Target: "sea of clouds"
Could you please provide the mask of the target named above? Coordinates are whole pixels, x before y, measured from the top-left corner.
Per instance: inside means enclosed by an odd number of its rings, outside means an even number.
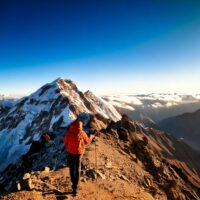
[[[144,94],[124,95],[116,95],[104,96],[102,97],[113,105],[118,107],[125,108],[130,110],[134,110],[139,107],[146,108],[166,108],[178,105],[183,104],[195,103],[200,102],[200,94],[180,94],[176,93],[172,94],[157,94],[154,93],[150,94]]]

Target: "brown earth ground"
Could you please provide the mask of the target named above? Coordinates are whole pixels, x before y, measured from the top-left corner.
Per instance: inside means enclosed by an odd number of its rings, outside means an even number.
[[[151,176],[139,166],[141,164],[136,164],[131,157],[122,151],[117,142],[108,136],[98,137],[96,144],[96,152],[95,149],[95,143],[93,143],[87,147],[83,160],[91,171],[98,171],[97,176],[93,179],[83,174],[81,178],[78,195],[77,197],[72,197],[71,193],[71,186],[68,167],[63,168],[56,171],[44,172],[32,172],[31,175],[33,190],[29,191],[20,191],[11,193],[0,197],[0,200],[59,200],[63,199],[86,200],[129,200],[133,199],[142,200],[148,200],[159,199],[165,200],[166,196],[160,192],[153,198],[151,194],[145,191],[145,187],[141,186],[140,181],[144,176],[146,177]],[[95,151],[97,156],[97,161],[95,158]],[[97,168],[95,167],[97,162]]]

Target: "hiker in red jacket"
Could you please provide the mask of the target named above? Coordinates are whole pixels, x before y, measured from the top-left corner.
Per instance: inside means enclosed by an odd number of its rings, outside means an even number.
[[[69,155],[68,156],[68,160],[72,185],[73,195],[76,196],[77,194],[77,189],[79,181],[81,170],[81,160],[82,156],[84,153],[85,149],[85,145],[90,144],[92,140],[94,137],[94,135],[90,135],[90,137],[88,137],[86,133],[83,130],[83,125],[82,121],[78,120],[77,120],[71,124],[64,138],[64,144],[67,151]]]

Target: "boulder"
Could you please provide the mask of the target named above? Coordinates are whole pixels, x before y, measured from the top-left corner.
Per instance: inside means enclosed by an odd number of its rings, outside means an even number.
[[[33,186],[31,178],[26,178],[28,179],[23,179],[19,182],[15,183],[18,185],[16,185],[18,190],[32,190],[33,188]]]
[[[50,172],[50,168],[46,166],[45,165],[43,172],[48,173]]]
[[[119,140],[120,139],[124,141],[128,141],[129,139],[129,134],[127,130],[125,128],[121,127],[117,129],[117,132],[119,136]]]
[[[92,179],[96,179],[97,177],[95,170],[91,169],[90,169],[86,171],[86,176]]]
[[[127,176],[122,175],[118,176],[123,180],[128,181],[130,180],[126,177]]]
[[[112,169],[113,167],[112,162],[111,161],[107,161],[105,164],[105,167],[108,169]]]
[[[100,131],[101,129],[105,129],[106,127],[105,123],[101,120],[96,117],[97,116],[92,116],[89,123],[89,126],[92,131],[97,130],[95,131]]]
[[[23,178],[23,180],[28,179],[32,176],[31,175],[30,173],[25,173],[23,176],[22,180]]]
[[[99,177],[104,180],[106,179],[106,177],[103,173],[98,170],[96,172]]]

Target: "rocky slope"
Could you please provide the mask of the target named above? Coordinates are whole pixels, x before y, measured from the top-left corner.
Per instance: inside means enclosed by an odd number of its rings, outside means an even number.
[[[0,171],[4,170],[8,164],[16,162],[23,154],[27,153],[33,141],[37,141],[44,132],[54,131],[57,127],[68,126],[72,120],[74,120],[80,113],[97,114],[105,118],[110,118],[115,121],[120,119],[120,114],[115,109],[115,108],[100,98],[96,97],[92,92],[88,92],[84,93],[78,90],[77,86],[70,80],[65,80],[60,78],[53,82],[43,86],[34,93],[17,101],[13,107],[9,110],[1,109],[0,114]]]
[[[97,114],[96,116],[91,116],[89,121],[85,125],[85,129],[88,133],[92,130],[96,129],[99,133],[96,137],[96,141],[87,147],[82,164],[82,175],[79,194],[75,199],[83,200],[84,199],[120,199],[138,199],[152,200],[150,199],[171,200],[196,200],[200,198],[200,181],[199,177],[200,171],[200,167],[199,162],[200,156],[184,143],[177,140],[173,137],[151,128],[145,128],[136,122],[129,120],[124,114],[121,120],[116,122],[103,118],[100,119]],[[65,150],[63,144],[63,138],[66,130],[62,128],[55,130],[53,139],[38,141],[40,144],[33,144],[27,155],[19,159],[17,163],[8,167],[1,175],[1,190],[5,191],[0,198],[1,200],[10,199],[72,199],[70,192],[71,187],[67,165],[67,159]],[[21,190],[17,192],[16,182],[20,182]],[[82,115],[83,120],[88,117]]]
[[[168,132],[172,133],[175,137],[184,139],[185,143],[186,142],[192,147],[199,151],[200,151],[200,125],[199,127],[200,121],[200,110],[196,110],[198,111],[191,113],[187,113],[177,116],[169,118],[166,119],[161,121],[159,124],[160,127],[167,132]]]

